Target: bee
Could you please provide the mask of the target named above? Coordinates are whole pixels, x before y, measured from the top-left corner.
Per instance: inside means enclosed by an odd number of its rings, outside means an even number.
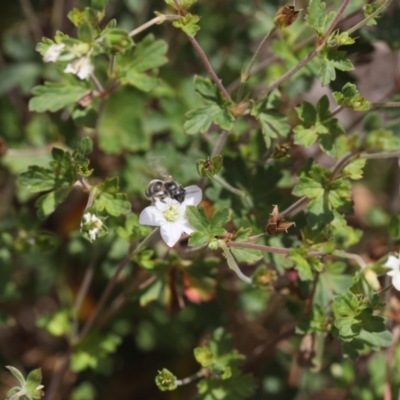
[[[170,176],[167,176],[164,180],[156,179],[152,180],[148,185],[145,192],[145,196],[153,200],[158,199],[163,202],[168,197],[172,199],[177,200],[180,204],[185,200],[186,190]]]

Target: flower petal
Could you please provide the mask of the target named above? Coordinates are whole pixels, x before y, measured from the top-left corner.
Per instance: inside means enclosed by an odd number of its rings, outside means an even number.
[[[165,223],[161,225],[160,230],[161,236],[164,241],[169,247],[173,247],[179,240],[181,236],[182,232],[182,226],[180,223],[174,222],[176,223]]]
[[[195,185],[192,185],[185,188],[186,193],[184,203],[186,205],[197,206],[202,200],[202,192],[201,188]]]
[[[163,219],[162,215],[158,209],[154,206],[149,206],[142,210],[142,211],[139,217],[139,223],[143,225],[155,226],[159,226],[161,223]]]
[[[397,269],[397,271],[400,267],[400,262],[399,258],[398,258],[394,256],[390,255],[387,261],[384,265],[384,266],[388,268]]]
[[[184,220],[185,221],[180,221],[182,231],[185,233],[190,235],[191,234],[196,231],[190,224],[188,221]]]
[[[400,273],[398,273],[394,275],[392,279],[392,283],[396,290],[400,291]]]

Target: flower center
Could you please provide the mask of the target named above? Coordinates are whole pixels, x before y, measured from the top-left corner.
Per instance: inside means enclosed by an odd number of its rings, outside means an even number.
[[[180,214],[179,211],[179,207],[176,205],[171,205],[163,211],[163,215],[166,221],[169,222],[174,222],[179,219]]]

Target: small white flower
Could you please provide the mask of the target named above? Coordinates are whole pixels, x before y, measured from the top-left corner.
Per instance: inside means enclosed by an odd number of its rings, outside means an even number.
[[[83,220],[81,224],[81,229],[86,228],[85,230],[88,234],[91,241],[95,241],[98,234],[103,225],[103,222],[94,214],[88,212],[83,215]]]
[[[392,277],[392,283],[395,288],[399,291],[400,291],[400,255],[397,257],[391,255],[388,259],[384,266],[391,269],[387,274],[388,276]]]
[[[186,216],[186,209],[187,205],[196,206],[202,201],[202,190],[197,186],[193,185],[185,188],[186,193],[185,200],[181,203],[168,197],[163,202],[158,199],[155,200],[155,204],[147,207],[142,211],[139,217],[139,223],[143,225],[156,226],[160,226],[160,230],[161,236],[164,241],[169,247],[173,247],[179,240],[183,232],[187,234],[192,234],[195,230],[189,223]]]
[[[54,44],[50,45],[43,57],[43,61],[46,62],[56,62],[62,50],[64,49],[65,45],[63,44]]]
[[[92,73],[93,71],[93,66],[91,62],[90,57],[86,56],[78,59],[73,62],[68,64],[64,70],[65,73],[70,73],[76,75],[82,80],[88,79]]]

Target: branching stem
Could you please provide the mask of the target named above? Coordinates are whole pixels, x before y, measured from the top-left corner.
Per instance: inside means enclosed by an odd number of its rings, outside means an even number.
[[[128,253],[118,266],[112,278],[108,283],[100,299],[97,304],[95,309],[90,316],[83,327],[77,339],[78,342],[82,341],[92,327],[95,320],[105,305],[112,291],[118,280],[120,274],[125,267],[130,261],[133,255],[137,253],[149,240],[159,229],[158,227],[152,230],[136,247],[132,244],[129,249]]]
[[[166,20],[176,20],[180,18],[180,17],[181,16],[165,14],[167,15],[161,15],[154,18],[150,20],[144,24],[133,30],[129,33],[129,36],[132,37],[136,35],[145,30],[153,25],[162,23]]]
[[[283,83],[289,79],[297,72],[317,55],[323,49],[325,45],[328,40],[331,33],[339,22],[342,15],[350,2],[350,0],[344,0],[334,19],[328,28],[323,38],[319,42],[316,48],[295,66],[266,88],[263,92],[262,97],[277,88]]]
[[[176,380],[175,383],[177,386],[181,386],[186,385],[192,382],[202,378],[205,377],[206,370],[202,369],[190,376],[180,380]]]
[[[241,197],[246,203],[249,208],[252,208],[253,206],[252,200],[250,198],[247,193],[243,191],[232,186],[224,180],[219,176],[214,174],[213,179],[218,183],[224,188],[232,193],[233,193]]]

